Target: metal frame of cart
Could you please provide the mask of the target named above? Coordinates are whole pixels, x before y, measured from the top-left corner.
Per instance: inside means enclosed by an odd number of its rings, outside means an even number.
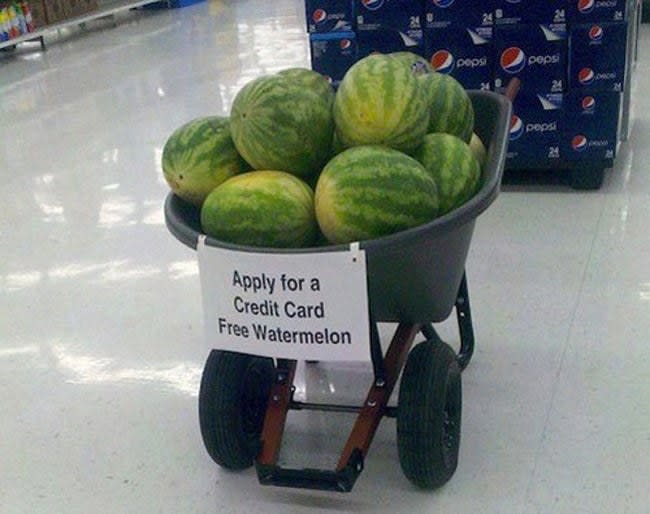
[[[373,380],[363,404],[358,406],[309,403],[295,401],[293,383],[297,361],[218,350],[211,351],[204,368],[199,395],[199,419],[203,441],[210,456],[222,467],[235,470],[255,465],[259,482],[268,485],[349,492],[362,471],[374,434],[384,416],[396,417],[399,460],[405,476],[417,486],[427,489],[439,487],[453,477],[458,461],[462,404],[461,371],[470,361],[475,346],[465,269],[465,264],[476,218],[491,204],[498,194],[503,172],[512,100],[519,84],[514,81],[505,96],[490,92],[470,91],[476,117],[475,130],[489,149],[480,191],[463,206],[427,224],[389,236],[359,243],[366,256],[370,328],[370,354],[373,366]],[[287,413],[291,408],[355,413],[357,418],[335,469],[289,469],[277,465]],[[198,210],[170,193],[164,205],[167,228],[181,242],[196,250],[201,235]],[[448,318],[455,308],[462,343],[458,354],[438,336],[432,324]],[[398,322],[397,328],[385,356],[381,349],[377,322]],[[401,373],[397,408],[387,404]],[[295,250],[299,252],[343,251],[348,247],[331,247]],[[207,237],[204,244],[228,248],[233,246]],[[421,333],[426,339],[411,349],[416,336]],[[241,246],[240,251],[260,251]]]

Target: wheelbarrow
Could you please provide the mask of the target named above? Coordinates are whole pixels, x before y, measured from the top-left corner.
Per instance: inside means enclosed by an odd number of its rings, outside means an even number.
[[[255,466],[259,483],[267,485],[346,492],[350,492],[362,471],[375,432],[384,416],[396,418],[399,462],[406,478],[420,488],[433,489],[447,483],[457,468],[461,430],[462,387],[461,372],[469,363],[474,349],[474,336],[465,266],[476,218],[489,207],[499,193],[504,164],[511,114],[511,100],[519,87],[514,81],[505,95],[481,91],[469,91],[475,113],[475,131],[487,147],[487,158],[482,173],[482,186],[476,195],[460,207],[424,225],[384,237],[358,243],[366,258],[369,331],[369,358],[372,362],[373,378],[364,402],[359,405],[337,405],[296,401],[293,393],[297,359],[263,356],[212,348],[204,367],[199,394],[199,421],[203,442],[208,453],[216,463],[226,469],[239,470]],[[288,411],[293,409],[352,413],[356,419],[335,469],[294,469],[277,465]],[[261,249],[227,244],[201,234],[198,210],[170,192],[164,204],[167,229],[183,244],[196,250],[199,243],[238,252],[257,252]],[[454,308],[460,335],[460,349],[457,353],[438,336],[433,324],[447,320]],[[377,326],[378,322],[396,322],[397,326],[387,351],[383,352]],[[295,253],[349,251],[347,244],[299,250]],[[387,405],[401,373],[397,407]],[[420,333],[425,339],[413,347],[413,341]]]

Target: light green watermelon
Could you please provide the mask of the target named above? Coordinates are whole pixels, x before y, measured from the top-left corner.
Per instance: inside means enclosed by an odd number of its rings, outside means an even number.
[[[373,54],[355,63],[346,73],[338,89],[334,104],[334,117],[337,135],[344,146],[349,147],[360,145],[385,145],[407,153],[418,147],[427,131],[429,121],[428,96],[419,79],[401,59],[389,55]]]
[[[307,68],[290,68],[280,71],[277,75],[287,78],[294,82],[295,84],[303,86],[317,94],[319,96],[328,99],[332,103],[334,102],[335,92],[332,86],[326,78],[319,73]]]
[[[256,247],[293,248],[309,246],[314,243],[318,230],[314,210],[314,195],[312,189],[300,179],[288,173],[280,171],[252,171],[231,178],[212,191],[203,204],[200,214],[201,227],[206,234],[222,241]]]
[[[401,51],[388,54],[391,57],[399,60],[409,67],[413,74],[417,76],[429,73],[433,73],[434,69],[428,60],[414,53],[406,51]]]
[[[487,150],[483,142],[477,134],[473,133],[470,140],[469,145],[472,150],[477,158],[482,169],[485,164],[487,157]]]
[[[436,72],[418,77],[428,95],[430,118],[427,132],[431,133],[442,132],[454,135],[469,143],[474,129],[475,114],[471,100],[462,85],[451,76]]]
[[[330,98],[320,96],[289,77],[275,75],[261,77],[250,82],[241,89],[234,99],[231,111],[231,127],[234,144],[239,152],[256,170],[282,170],[300,177],[307,177],[320,171],[329,157],[334,129]]]
[[[162,169],[164,177],[173,192],[183,199],[199,207],[209,193],[216,187],[229,178],[250,168],[237,152],[232,140],[228,118],[216,116],[195,119],[176,129],[169,137],[164,146],[162,156]]]
[[[332,159],[324,168],[317,183],[315,194],[316,217],[321,230],[329,241],[336,244],[376,238],[420,225],[434,219],[438,212],[438,199],[435,181],[419,162],[401,152],[384,146],[358,146],[344,151]]]
[[[463,204],[476,193],[480,184],[481,171],[479,162],[467,143],[454,135],[442,133],[426,134],[423,143],[414,156],[424,167],[436,183],[438,191],[440,216]]]

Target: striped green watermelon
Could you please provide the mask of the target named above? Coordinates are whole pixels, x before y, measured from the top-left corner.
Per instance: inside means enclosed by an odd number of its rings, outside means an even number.
[[[445,74],[435,72],[418,77],[429,96],[429,103],[430,117],[427,133],[444,132],[454,135],[469,143],[474,127],[475,114],[471,100],[462,85],[454,78]]]
[[[438,214],[438,200],[436,184],[430,174],[416,160],[401,152],[387,147],[372,145],[351,148],[334,157],[323,170],[318,181],[315,193],[315,205],[317,221],[323,233],[329,241],[336,244],[376,238],[423,224],[433,219]]]
[[[429,120],[428,97],[419,79],[402,60],[391,55],[373,54],[355,63],[344,76],[337,92],[334,104],[334,117],[337,135],[344,146],[349,147],[360,145],[384,145],[406,152],[413,151],[421,142],[427,131]]]
[[[481,171],[479,162],[467,143],[454,135],[442,133],[433,133],[425,136],[423,143],[414,156],[426,169],[436,182],[439,198],[440,216],[463,204],[476,193],[480,184]]]
[[[252,171],[231,178],[213,190],[203,203],[200,214],[202,230],[208,235],[227,242],[258,247],[293,248],[309,246],[313,244],[318,233],[314,210],[314,191],[302,180],[288,173],[280,171]]]
[[[307,68],[290,68],[281,71],[276,75],[291,79],[294,83],[302,86],[312,91],[322,98],[326,98],[332,103],[333,103],[335,95],[334,89],[325,77],[319,73]]]
[[[417,76],[435,72],[428,60],[414,53],[406,51],[401,51],[388,54],[391,57],[399,60],[409,67],[413,74]]]
[[[234,99],[231,111],[231,127],[233,140],[238,151],[256,170],[282,170],[300,177],[307,177],[320,171],[329,157],[334,127],[330,99],[320,96],[291,78],[275,75],[261,77],[250,82],[241,89]]]
[[[176,129],[169,137],[164,145],[162,157],[162,171],[167,183],[175,194],[198,207],[211,191],[227,179],[250,168],[237,152],[232,140],[228,118],[216,116],[195,119]]]

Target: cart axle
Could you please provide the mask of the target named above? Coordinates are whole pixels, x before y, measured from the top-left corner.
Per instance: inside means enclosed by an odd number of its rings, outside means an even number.
[[[329,404],[323,404],[317,403],[292,401],[289,405],[289,410],[309,410],[325,412],[335,412],[355,414],[361,412],[362,408],[361,406],[351,405]],[[384,412],[384,416],[394,418],[397,414],[397,407],[390,406],[386,406]]]

